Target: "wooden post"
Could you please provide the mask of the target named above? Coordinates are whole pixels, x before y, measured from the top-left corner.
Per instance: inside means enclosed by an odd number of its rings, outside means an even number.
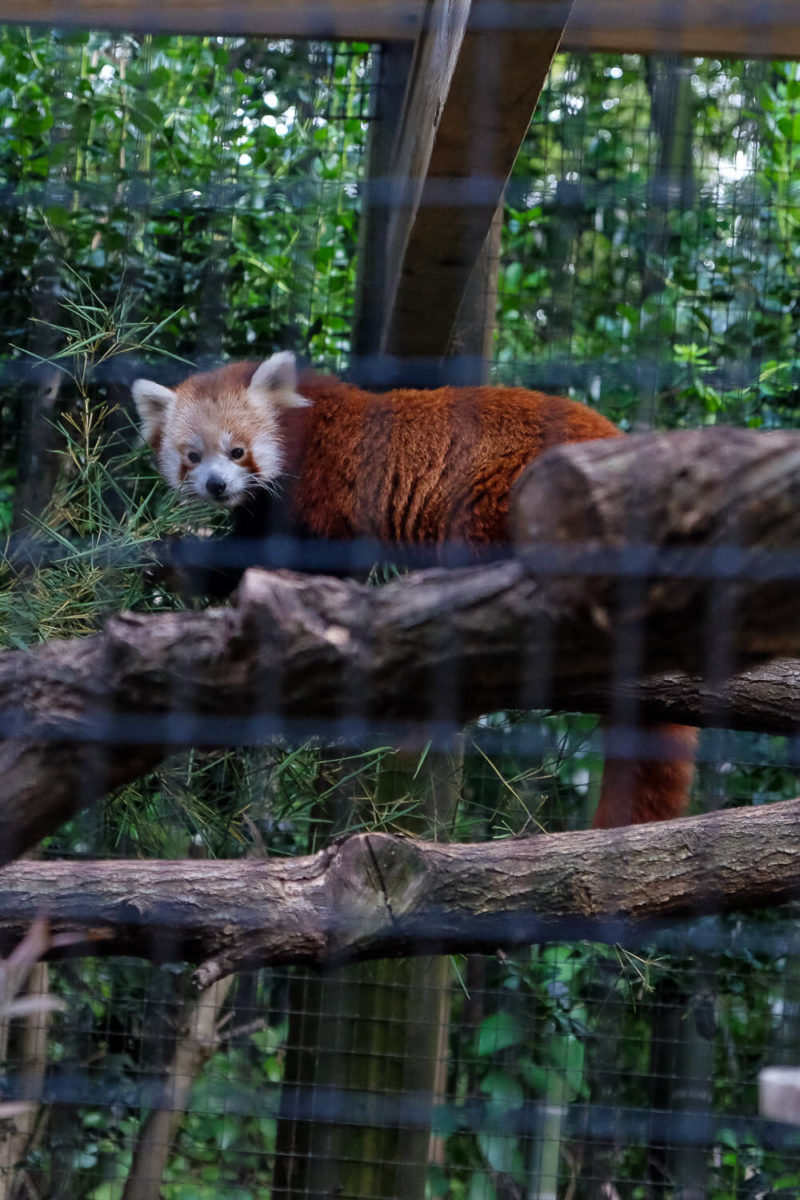
[[[435,364],[447,353],[468,286],[487,241],[509,175],[532,116],[569,13],[571,0],[545,5],[537,1],[531,6],[507,5],[508,24],[485,22],[487,10],[476,4],[431,4],[429,25],[418,42],[401,124],[392,158],[392,183],[398,195],[387,233],[386,321],[380,343],[385,353],[401,358],[430,360],[430,378],[436,379]]]

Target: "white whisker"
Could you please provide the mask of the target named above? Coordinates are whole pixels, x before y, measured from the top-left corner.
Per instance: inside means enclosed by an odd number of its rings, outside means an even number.
[[[249,476],[249,486],[257,490],[264,490],[271,496],[277,498],[280,494],[280,480],[276,479],[269,479],[259,474],[254,473]]]

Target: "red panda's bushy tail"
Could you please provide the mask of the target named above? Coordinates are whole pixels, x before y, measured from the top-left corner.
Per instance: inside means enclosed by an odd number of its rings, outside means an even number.
[[[593,828],[609,828],[674,818],[685,814],[689,801],[689,792],[693,775],[698,732],[695,728],[669,724],[648,726],[645,731],[658,738],[664,747],[664,757],[632,761],[628,758],[607,757],[604,766],[600,801],[593,822]]]

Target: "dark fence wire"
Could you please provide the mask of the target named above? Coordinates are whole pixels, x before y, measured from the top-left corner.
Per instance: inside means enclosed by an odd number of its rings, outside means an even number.
[[[754,1084],[759,1065],[800,1055],[796,926],[791,906],[785,914],[709,917],[668,929],[634,930],[618,921],[597,931],[620,948],[599,953],[585,945],[545,947],[509,959],[458,966],[479,978],[452,985],[448,1074],[439,1097],[396,1086],[395,1065],[385,1058],[372,1088],[343,1083],[286,1084],[282,1022],[318,1016],[311,976],[304,1008],[285,970],[241,974],[231,1005],[232,1026],[257,1030],[224,1040],[198,1080],[162,1189],[168,1200],[235,1200],[272,1195],[276,1127],[288,1111],[323,1128],[428,1129],[448,1146],[430,1174],[438,1196],[482,1200],[553,1195],[677,1196],[671,1176],[656,1176],[654,1147],[701,1147],[707,1158],[698,1193],[715,1199],[766,1194],[771,1186],[800,1190],[796,1132],[756,1118]],[[171,969],[97,960],[53,971],[69,1007],[55,1022],[42,1098],[51,1122],[48,1138],[32,1151],[26,1168],[40,1195],[116,1200],[146,1111],[170,1107],[162,1076],[188,1001],[174,991]],[[552,273],[535,289],[539,340],[517,337],[509,264],[519,248],[508,244],[501,288],[497,375],[504,379],[591,396],[601,375],[603,400],[616,390],[636,398],[626,417],[634,425],[651,393],[664,413],[686,372],[668,353],[682,323],[650,342],[641,330],[617,358],[558,334],[557,292],[577,301],[593,288],[593,258],[605,250],[584,221],[565,258],[538,240],[538,259],[552,258]],[[359,716],[307,723],[268,713],[252,718],[204,719],[187,707],[164,714],[95,712],[69,725],[69,737],[95,742],[151,742],[156,717],[159,741],[179,747],[249,746],[278,752],[255,774],[260,792],[250,804],[272,854],[304,849],[301,816],[279,817],[275,763],[309,737],[329,755],[399,744],[451,751],[461,730],[451,720],[377,725]],[[580,139],[568,135],[556,153],[555,126],[582,124],[575,98],[587,80],[552,80],[531,132],[533,142],[550,142],[545,185],[513,178],[507,196],[508,208],[565,225],[587,213],[626,212],[631,231],[655,195],[648,182],[596,172]],[[535,719],[472,728],[466,754],[466,777],[477,838],[511,832],[519,813],[498,804],[485,756],[499,763],[526,800],[574,783],[562,765],[571,730]],[[797,556],[725,546],[697,553],[633,544],[615,551],[540,547],[525,554],[529,569],[546,577],[574,572],[627,578],[796,579]],[[290,206],[314,228],[322,191],[339,185],[215,178],[198,190],[178,184],[170,195],[153,175],[121,183],[121,203],[174,222],[196,211],[215,211],[222,237],[230,237],[231,214],[247,212],[255,187],[264,188],[264,202]],[[765,800],[788,794],[800,759],[799,737],[751,739],[710,731],[697,758],[719,785],[702,797],[709,805],[753,797],[745,767],[773,772],[759,783]],[[386,551],[370,542],[324,546],[273,539],[246,550],[260,565],[367,571]],[[720,224],[751,221],[752,239],[744,254],[758,264],[772,235],[752,214],[765,205],[751,173],[732,185],[706,177],[697,188],[697,208]],[[106,207],[114,189],[58,178],[24,187],[0,183],[0,209],[12,214],[25,206]],[[742,389],[758,380],[766,352],[747,343],[718,356],[704,380],[718,390]],[[337,1049],[351,1062],[366,1049],[355,1009],[328,1019],[330,1033],[301,1047],[320,1057]],[[75,542],[71,554],[89,556],[99,569],[139,566],[164,547],[122,547],[102,538]],[[241,566],[241,548],[232,542],[190,541],[169,549],[182,566]],[[64,557],[44,536],[16,538],[10,559],[43,571]],[[95,814],[76,818],[77,850],[57,841],[55,850],[89,857],[111,851]],[[436,992],[397,976],[382,985],[399,1000],[412,989],[420,1027],[436,1022]],[[738,307],[740,298],[709,301],[709,327],[735,317],[757,322],[758,305]],[[401,567],[459,566],[460,547],[403,555]],[[443,181],[438,199],[480,204],[485,181]],[[620,756],[647,751],[650,734],[619,722],[612,732]],[[294,329],[309,332],[319,311],[306,293],[289,306]],[[665,1103],[654,1048],[660,1039],[672,1047],[672,1093]],[[359,378],[390,384],[396,365],[380,361],[348,364]],[[533,787],[512,778],[544,755],[557,765]],[[3,463],[13,463],[17,450],[9,401],[3,401]],[[115,827],[111,853],[142,853],[129,824]],[[9,1053],[2,1099],[24,1096],[26,1086]],[[552,1140],[564,1151],[553,1172],[535,1164],[534,1149]],[[620,290],[638,298],[642,264],[627,262]],[[0,714],[2,736],[30,733],[18,711]],[[333,297],[321,320],[347,317],[351,298]],[[25,387],[27,366],[6,361],[4,380]],[[357,178],[341,188],[344,208],[357,208],[361,185]],[[598,751],[592,731],[581,731],[579,766]],[[503,21],[507,7],[487,4],[480,9],[487,22]],[[198,791],[204,781],[180,761],[176,772]],[[241,852],[247,839],[238,835],[219,842],[225,853]],[[680,295],[703,300],[703,283],[689,279]],[[37,727],[37,736],[63,738],[64,724]],[[378,181],[378,195],[400,200],[389,179]],[[177,808],[162,810],[162,820],[182,829]],[[330,93],[323,99],[326,120],[336,119]],[[403,1026],[403,1016],[383,1015],[384,1027]],[[725,790],[736,763],[739,793]],[[700,1050],[710,1044],[716,1059],[710,1069]],[[367,86],[358,121],[369,121]],[[408,1159],[402,1145],[383,1161]],[[310,1158],[299,1139],[291,1155]],[[647,120],[643,98],[634,119]],[[493,804],[507,825],[487,815]]]

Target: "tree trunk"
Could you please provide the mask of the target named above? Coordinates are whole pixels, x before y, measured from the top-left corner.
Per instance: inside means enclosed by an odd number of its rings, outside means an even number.
[[[694,109],[691,76],[693,68],[690,59],[675,56],[656,56],[646,60],[646,80],[651,102],[651,125],[658,139],[658,160],[653,178],[650,183],[647,207],[648,235],[641,254],[642,300],[666,287],[666,260],[673,237],[670,227],[670,214],[692,210],[695,190],[693,142]]]
[[[652,1110],[676,1114],[675,1129],[684,1131],[684,1139],[677,1138],[668,1146],[659,1141],[649,1147],[648,1166],[653,1200],[672,1197],[676,1200],[706,1200],[710,1145],[698,1137],[702,1114],[710,1116],[713,1101],[714,1055],[714,1020],[715,979],[712,963],[700,961],[689,974],[691,987],[682,986],[673,975],[667,974],[657,984],[651,1005],[652,1035],[650,1069]],[[689,1121],[693,1136],[689,1137]]]
[[[293,1007],[276,1154],[275,1196],[286,1200],[325,1194],[380,1200],[423,1200],[425,1194],[432,1109],[438,1095],[449,1007],[449,960],[445,957],[422,957],[347,966],[325,978],[301,978],[292,990]],[[459,795],[460,763],[445,755],[429,755],[421,765],[419,757],[398,753],[382,762],[373,804],[379,814],[413,802],[416,813],[402,816],[403,825],[433,834],[446,831]],[[343,1089],[362,1098],[358,1124],[338,1125],[325,1117],[325,1099],[330,1089]],[[394,1102],[401,1113],[397,1121],[380,1119],[380,1111]]]
[[[53,423],[65,374],[50,363],[39,361],[30,373],[28,402],[21,408],[22,422],[18,460],[18,476],[14,492],[12,530],[24,529],[37,519],[52,496],[59,468],[58,450],[64,443]],[[62,334],[52,327],[52,323],[58,320],[59,312],[57,264],[51,254],[45,253],[37,268],[32,293],[32,308],[35,319],[30,338],[30,350],[40,359],[45,359],[61,346]]]

